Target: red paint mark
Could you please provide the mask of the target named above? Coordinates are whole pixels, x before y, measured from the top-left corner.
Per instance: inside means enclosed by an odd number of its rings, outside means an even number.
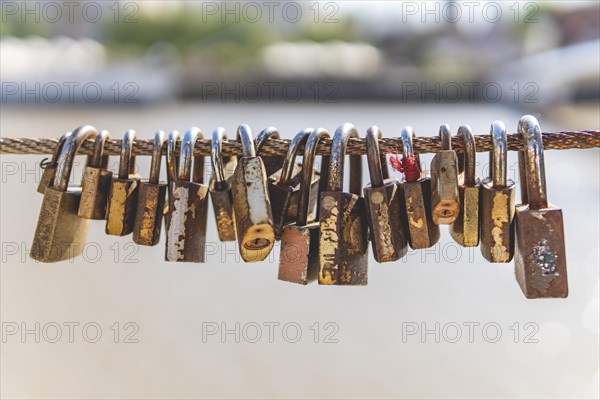
[[[420,170],[419,166],[417,162],[416,156],[404,157],[399,154],[397,150],[396,151],[387,153],[391,155],[390,160],[390,164],[394,170],[403,173],[407,182],[412,182],[417,181],[420,177]]]

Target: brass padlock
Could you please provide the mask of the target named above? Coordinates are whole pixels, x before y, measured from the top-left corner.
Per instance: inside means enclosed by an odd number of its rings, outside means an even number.
[[[482,183],[481,224],[481,252],[485,259],[493,263],[506,263],[512,260],[514,252],[514,226],[515,204],[515,185],[513,181],[507,178],[507,138],[505,124],[500,121],[496,121],[491,125],[492,149],[490,156],[490,178],[485,179]]]
[[[223,158],[221,154],[222,150],[222,142],[227,136],[224,128],[220,127],[214,130],[211,140],[211,161],[213,172],[210,180],[209,189],[216,221],[217,230],[220,241],[225,242],[236,240],[235,216],[233,210],[233,198],[231,186],[232,173],[225,169]]]
[[[234,203],[234,212],[239,251],[243,260],[247,262],[256,262],[264,260],[272,250],[275,240],[271,207],[267,189],[267,177],[264,164],[261,158],[256,156],[250,128],[246,125],[239,125],[237,132],[237,138],[241,142],[243,153],[236,166],[232,183],[232,191]]]
[[[314,130],[311,128],[307,128],[296,134],[290,143],[286,154],[282,168],[268,178],[269,184],[269,196],[271,203],[275,235],[278,240],[281,236],[282,230],[285,225],[295,221],[298,214],[298,205],[301,192],[300,188],[303,175],[303,166],[295,162],[298,150],[301,145],[305,144],[309,136]],[[309,209],[313,209],[316,202],[317,194],[317,190],[319,183],[319,173],[314,171],[310,182],[310,186]]]
[[[446,124],[440,126],[439,134],[441,141],[442,150],[438,151],[431,163],[431,176],[432,216],[434,223],[439,225],[444,224],[448,225],[455,221],[459,213],[458,175],[457,158],[456,153],[451,146],[451,133],[448,125]]]
[[[204,139],[201,130],[195,127],[187,129],[182,139],[177,170],[177,179],[170,183],[169,198],[169,216],[167,220],[167,236],[165,256],[165,261],[184,262],[205,262],[206,234],[208,203],[208,186],[203,184],[204,156],[192,156],[197,138]]]
[[[542,137],[540,126],[536,118],[530,115],[526,115],[519,120],[518,130],[524,141],[524,148],[520,156],[520,173],[522,197],[522,204],[516,206],[515,220],[516,230],[516,253],[515,257],[516,275],[517,280],[523,292],[527,298],[564,298],[568,296],[568,289],[563,220],[561,209],[549,203],[547,199]]]
[[[140,245],[153,246],[159,243],[168,184],[160,181],[160,170],[162,154],[162,148],[165,141],[165,132],[158,130],[154,137],[152,157],[151,162],[149,180],[140,180],[139,189],[138,200],[136,208],[135,219],[133,234],[133,241]]]
[[[134,227],[139,187],[140,177],[134,173],[135,163],[135,159],[132,155],[133,144],[136,135],[134,130],[127,130],[123,138],[120,156],[118,177],[113,177],[111,184],[107,203],[105,232],[109,235],[120,236],[124,236],[132,233]]]
[[[408,240],[409,244],[412,249],[422,249],[432,247],[440,239],[440,233],[439,226],[435,224],[432,218],[431,199],[431,179],[422,174],[419,156],[414,154],[412,140],[416,136],[412,127],[408,126],[403,129],[401,134],[403,149],[403,158],[414,163],[415,172],[410,174],[405,174],[405,180],[402,185],[403,193],[404,197],[403,206],[406,213],[406,226],[405,230],[408,235]]]
[[[103,150],[105,141],[111,138],[107,130],[102,130],[96,137],[94,147],[93,155],[84,170],[82,182],[82,193],[78,213],[80,218],[99,220],[105,219],[108,196],[110,189],[113,173],[107,169],[108,165],[108,156],[103,156]]]
[[[480,238],[480,194],[481,186],[479,178],[476,175],[476,148],[472,130],[469,125],[463,125],[459,127],[458,136],[463,139],[464,147],[464,152],[458,155],[459,173],[459,200],[460,210],[457,219],[450,225],[450,234],[454,240],[462,246],[467,247],[478,247]]]
[[[322,138],[330,139],[331,136],[327,130],[320,128],[311,132],[306,142],[303,160],[302,177],[296,223],[284,226],[281,239],[281,246],[278,279],[281,280],[305,285],[317,278],[319,267],[319,223],[317,219],[309,223],[309,215],[313,207],[310,203],[314,190],[318,191],[319,188],[312,185],[314,165],[318,143]],[[327,175],[328,162],[327,157],[323,157],[320,176]]]
[[[43,262],[57,262],[77,256],[81,253],[85,244],[89,221],[77,216],[81,195],[81,187],[69,187],[69,180],[75,156],[80,146],[87,138],[98,134],[97,130],[89,125],[85,125],[74,130],[71,135],[66,138],[57,160],[56,171],[53,181],[45,190],[30,255],[33,259]]]
[[[382,136],[382,132],[376,125],[368,129],[366,139],[367,157],[370,179],[370,184],[363,189],[367,212],[370,236],[374,257],[377,262],[386,262],[398,260],[407,253],[407,243],[405,231],[406,222],[402,211],[402,187],[401,182],[394,178],[389,177],[386,158],[379,153],[379,140]]]
[[[364,198],[360,197],[361,189],[361,156],[350,156],[350,193],[343,191],[344,157],[348,140],[352,137],[358,137],[358,132],[352,124],[346,123],[337,129],[333,137],[329,167],[329,178],[327,191],[320,194],[319,272],[319,284],[340,285],[366,285],[368,281],[368,225]]]
[[[254,141],[255,152],[257,156],[260,156],[264,164],[267,177],[269,177],[277,171],[281,169],[283,165],[284,161],[284,157],[280,156],[276,156],[264,155],[262,150],[264,145],[271,139],[280,139],[280,134],[278,129],[274,127],[269,127],[259,132]]]
[[[43,194],[46,188],[52,185],[54,178],[56,170],[58,158],[61,152],[63,146],[66,140],[72,132],[67,132],[60,137],[51,159],[48,163],[43,166],[43,170],[42,175],[38,184],[37,191]]]

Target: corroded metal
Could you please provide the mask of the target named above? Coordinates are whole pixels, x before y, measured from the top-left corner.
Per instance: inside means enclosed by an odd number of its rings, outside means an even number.
[[[53,182],[56,171],[57,162],[63,146],[67,138],[70,136],[71,132],[65,132],[59,139],[54,150],[53,155],[50,161],[44,167],[40,181],[38,184],[37,191],[43,194],[46,188],[51,186]]]
[[[224,242],[236,240],[235,216],[233,210],[233,197],[231,188],[232,170],[225,168],[222,154],[222,141],[227,138],[225,129],[220,127],[213,132],[211,142],[211,161],[213,172],[209,185],[209,191],[212,203],[216,221],[217,230],[220,241]]]
[[[78,213],[80,218],[99,220],[105,220],[108,197],[111,185],[112,177],[112,171],[107,170],[108,162],[108,156],[103,156],[103,150],[105,142],[111,138],[109,134],[105,129],[96,136],[94,152],[88,164],[84,169],[82,183],[82,193]]]
[[[443,124],[440,128],[439,134],[442,141],[442,149],[434,157],[431,163],[431,190],[432,216],[434,223],[448,225],[455,221],[458,216],[460,207],[458,188],[458,172],[456,152],[451,147],[451,136],[448,124]]]

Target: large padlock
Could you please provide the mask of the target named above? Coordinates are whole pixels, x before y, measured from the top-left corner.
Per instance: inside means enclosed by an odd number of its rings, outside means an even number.
[[[160,171],[162,155],[162,148],[165,141],[165,132],[158,130],[154,137],[149,179],[140,181],[138,200],[136,208],[135,219],[133,234],[133,241],[138,244],[148,246],[153,246],[159,243],[166,198],[167,188],[168,184],[160,181]]]
[[[165,261],[182,262],[205,262],[207,213],[208,209],[208,186],[203,184],[204,156],[193,156],[194,149],[197,138],[203,139],[202,131],[195,127],[187,129],[182,139],[177,170],[177,179],[170,183],[169,198],[169,215],[167,219],[167,235],[165,257]]]
[[[313,171],[318,143],[323,137],[329,139],[331,136],[327,130],[320,128],[311,132],[306,142],[303,160],[302,177],[296,223],[284,226],[281,239],[281,246],[278,279],[285,281],[306,285],[317,278],[319,267],[319,220],[309,221],[309,216],[314,207],[310,205],[314,189],[318,192],[319,188],[312,185]],[[327,157],[323,157],[321,168],[321,176],[327,176],[328,162]]]
[[[459,204],[460,210],[457,218],[450,226],[450,233],[453,239],[462,246],[467,247],[475,247],[479,245],[480,235],[480,196],[481,186],[479,178],[476,175],[476,149],[474,137],[471,129],[469,125],[461,125],[458,131],[458,137],[462,138],[464,145],[464,152],[458,155],[459,173]]]
[[[379,140],[382,136],[382,132],[376,125],[368,129],[366,138],[367,152],[367,157],[370,179],[370,184],[363,189],[366,204],[370,236],[374,257],[377,262],[386,262],[398,260],[407,253],[407,241],[405,231],[406,224],[405,217],[402,211],[402,186],[399,180],[389,177],[386,158],[379,153]]]
[[[227,136],[224,128],[220,127],[214,130],[211,140],[211,162],[213,170],[209,186],[209,191],[214,211],[219,239],[223,242],[232,241],[236,240],[235,217],[233,210],[233,198],[231,186],[232,175],[232,171],[225,168],[224,161],[222,154],[222,142]]]
[[[138,198],[140,177],[134,173],[135,167],[135,157],[132,156],[133,143],[136,135],[134,130],[127,130],[123,138],[120,156],[118,177],[113,177],[111,184],[107,202],[105,231],[107,235],[124,236],[129,234],[133,231]]]
[[[51,159],[48,163],[43,166],[43,170],[42,175],[38,184],[37,191],[43,194],[46,188],[52,185],[54,178],[56,170],[58,158],[61,152],[63,146],[66,140],[72,132],[67,132],[60,137]]]
[[[270,140],[275,139],[280,139],[280,133],[278,129],[274,127],[269,127],[259,132],[254,141],[254,146],[256,155],[261,157],[264,165],[267,177],[269,177],[282,168],[284,161],[284,157],[277,155],[274,156],[270,155],[265,155],[263,149],[264,145]]]
[[[522,137],[525,144],[520,157],[520,173],[522,197],[522,204],[516,206],[515,220],[516,230],[516,252],[515,256],[516,278],[523,292],[527,298],[565,298],[568,294],[568,289],[563,220],[561,209],[549,203],[547,199],[542,137],[540,126],[536,118],[530,115],[526,115],[519,120],[518,130]]]
[[[71,135],[66,138],[57,160],[56,171],[53,181],[45,190],[30,255],[33,259],[43,262],[56,262],[72,258],[81,254],[85,244],[89,221],[78,217],[78,212],[81,195],[81,187],[69,187],[69,180],[75,156],[80,146],[87,138],[98,134],[97,130],[89,125],[85,125],[74,130]]]
[[[448,225],[455,221],[459,213],[458,175],[457,158],[456,153],[451,146],[451,135],[449,126],[446,123],[440,126],[439,134],[441,141],[441,149],[433,158],[431,165],[431,190],[432,216],[434,223],[439,225],[444,224]]]
[[[505,124],[500,121],[496,121],[491,125],[492,149],[490,156],[490,177],[482,181],[481,224],[481,252],[485,259],[493,263],[506,263],[512,260],[514,252],[514,226],[515,204],[515,185],[513,181],[507,178],[507,138]]]
[[[405,179],[402,185],[403,193],[403,207],[406,213],[406,226],[405,230],[408,235],[408,240],[409,244],[412,249],[422,249],[432,247],[439,240],[440,234],[439,226],[435,224],[432,218],[431,197],[431,179],[422,173],[419,156],[414,154],[412,139],[416,136],[412,127],[408,126],[402,130],[401,134],[403,149],[403,158],[406,162],[410,162],[413,167],[409,173],[405,173]]]
[[[361,195],[361,156],[350,156],[350,192],[343,192],[344,159],[348,140],[352,137],[358,137],[358,132],[352,124],[346,123],[337,129],[333,137],[329,167],[329,178],[327,191],[320,194],[319,272],[319,284],[342,285],[366,285],[368,281],[368,226],[365,202]]]
[[[232,191],[234,203],[234,211],[238,245],[242,259],[247,262],[256,262],[264,260],[268,255],[274,246],[275,238],[270,200],[268,195],[266,170],[261,157],[256,156],[251,130],[247,125],[239,125],[237,132],[237,139],[241,142],[243,153],[236,166],[232,183]]]
[[[108,171],[108,156],[103,155],[104,143],[111,138],[107,130],[102,130],[96,137],[94,147],[93,155],[84,170],[82,182],[82,193],[78,213],[79,217],[88,219],[99,220],[105,220],[108,197],[112,180],[112,171]]]

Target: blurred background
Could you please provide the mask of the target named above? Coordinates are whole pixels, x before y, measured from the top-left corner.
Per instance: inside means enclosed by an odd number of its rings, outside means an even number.
[[[440,243],[427,251],[412,251],[398,263],[378,264],[371,259],[369,285],[363,288],[298,287],[276,280],[279,245],[263,264],[242,264],[233,243],[219,244],[210,208],[207,263],[202,265],[168,265],[162,261],[164,240],[154,248],[140,248],[128,238],[106,237],[101,221],[91,225],[85,256],[54,265],[43,265],[28,258],[41,199],[36,190],[43,156],[2,155],[0,307],[2,324],[0,395],[6,398],[599,398],[599,150],[546,151],[546,169],[550,201],[564,209],[570,292],[568,300],[525,300],[514,278],[514,265],[488,265],[476,249],[460,249],[443,228]],[[600,7],[596,1],[496,2],[304,1],[300,2],[110,1],[1,1],[0,36],[0,135],[7,137],[55,137],[82,124],[91,124],[117,137],[132,127],[141,138],[150,138],[155,131],[201,127],[206,137],[219,125],[233,135],[238,124],[247,122],[255,132],[276,125],[286,139],[307,126],[334,129],[345,122],[353,122],[362,133],[376,123],[388,137],[398,136],[403,126],[411,124],[419,135],[436,135],[440,124],[471,124],[476,134],[487,134],[492,121],[502,119],[511,133],[524,113],[537,115],[544,131],[600,128]],[[518,182],[517,154],[509,154],[509,177]],[[487,155],[479,153],[478,175],[488,175]],[[149,157],[137,157],[138,172],[147,176]],[[72,181],[81,179],[82,157]],[[421,158],[427,170],[431,154]],[[117,169],[117,157],[111,158],[111,169]]]

